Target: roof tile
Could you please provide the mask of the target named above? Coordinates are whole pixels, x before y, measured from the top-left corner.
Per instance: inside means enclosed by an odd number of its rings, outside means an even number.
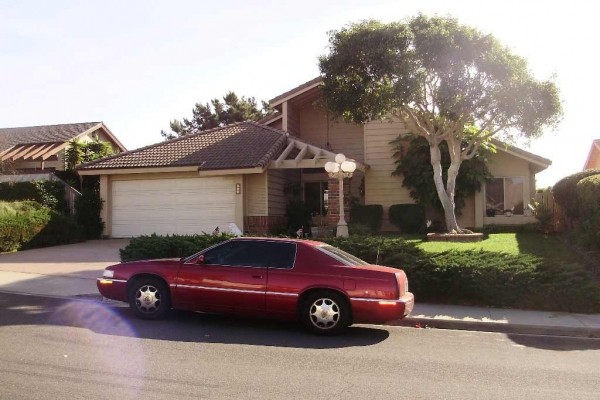
[[[10,128],[0,128],[0,151],[7,149],[15,145],[63,142],[70,140],[82,133],[101,123],[99,122],[87,122],[85,123],[80,123],[52,125]]]

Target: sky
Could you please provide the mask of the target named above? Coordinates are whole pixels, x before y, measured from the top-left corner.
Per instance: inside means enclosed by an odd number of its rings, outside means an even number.
[[[509,0],[440,0],[286,1],[239,0],[201,1],[156,0],[50,1],[0,0],[0,128],[82,122],[103,121],[129,150],[161,141],[160,130],[169,129],[169,120],[190,117],[194,104],[221,97],[229,91],[259,100],[268,100],[319,75],[317,59],[328,51],[328,32],[364,19],[376,19],[386,22],[397,21],[422,13],[429,15],[451,15],[461,22],[493,35],[517,54],[526,58],[533,74],[544,81],[553,76],[561,94],[564,117],[558,128],[529,143],[518,143],[522,148],[552,160],[552,166],[537,176],[538,187],[547,187],[565,176],[581,170],[594,138],[600,138],[600,129],[594,121],[597,111],[600,82],[597,78],[600,2],[580,0],[563,1]]]

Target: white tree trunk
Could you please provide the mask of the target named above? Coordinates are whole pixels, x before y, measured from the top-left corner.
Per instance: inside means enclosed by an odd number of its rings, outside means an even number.
[[[459,163],[452,162],[448,170],[448,177],[446,187],[444,187],[441,162],[441,154],[438,143],[430,143],[430,148],[431,162],[434,173],[434,181],[436,189],[444,211],[447,232],[452,233],[461,233],[462,231],[459,227],[456,219],[455,210],[455,200],[454,202],[455,193],[456,179],[460,165],[460,161]]]

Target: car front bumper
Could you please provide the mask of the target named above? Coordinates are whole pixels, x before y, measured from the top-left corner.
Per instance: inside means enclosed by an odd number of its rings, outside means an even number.
[[[127,281],[123,280],[108,278],[97,278],[97,287],[101,295],[106,298],[114,300],[122,301],[127,302]]]

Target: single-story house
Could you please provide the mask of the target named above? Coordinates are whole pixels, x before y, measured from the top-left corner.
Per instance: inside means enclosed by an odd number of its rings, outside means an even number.
[[[600,139],[595,139],[592,143],[589,154],[584,165],[583,170],[600,169]]]
[[[129,237],[145,234],[193,233],[212,232],[218,225],[222,229],[232,222],[245,232],[263,233],[284,222],[288,193],[297,193],[312,210],[314,223],[334,226],[339,218],[338,181],[329,178],[323,167],[326,162],[334,160],[336,153],[342,153],[357,162],[357,170],[344,186],[346,207],[351,196],[363,204],[381,204],[385,210],[382,230],[392,231],[396,229],[388,220],[388,209],[393,204],[413,203],[408,190],[402,187],[402,178],[391,174],[395,167],[390,141],[409,133],[401,122],[376,121],[360,125],[333,120],[319,104],[322,81],[317,78],[272,99],[269,104],[278,112],[258,122],[244,122],[174,139],[85,164],[78,168],[80,175],[100,175],[101,197],[105,201],[102,217],[106,224],[106,235],[114,237]],[[517,148],[498,144],[498,151],[489,159],[489,169],[497,179],[468,200],[459,221],[460,226],[477,228],[490,224],[522,224],[536,221],[527,206],[535,194],[535,175],[552,164],[549,160]]]
[[[0,128],[0,161],[10,163],[12,169],[24,173],[59,171],[65,169],[64,154],[69,142],[74,139],[86,142],[97,139],[110,142],[115,151],[126,151],[125,147],[121,143],[102,122],[89,122],[85,123],[79,123],[11,128]]]

